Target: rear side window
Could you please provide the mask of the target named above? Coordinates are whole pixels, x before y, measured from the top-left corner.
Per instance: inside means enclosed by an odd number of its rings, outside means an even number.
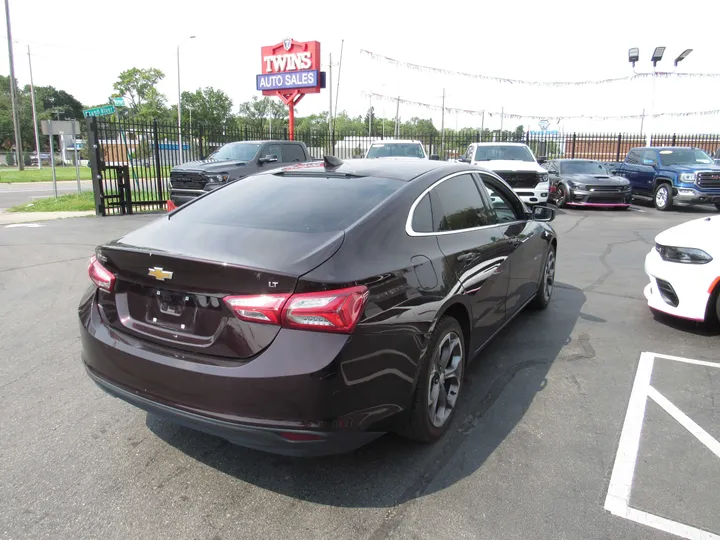
[[[464,230],[492,224],[492,220],[485,206],[471,174],[463,174],[448,179],[438,185],[431,191],[434,195],[432,202],[432,211],[435,231],[439,232]]]
[[[294,144],[284,144],[283,147],[283,162],[304,162],[306,159],[305,153],[300,145]]]
[[[261,174],[234,182],[180,209],[171,219],[186,223],[203,223],[250,228],[309,233],[333,232],[345,229],[386,199],[406,183],[401,181],[376,178],[319,178],[303,176],[277,176],[270,174]]]
[[[426,233],[433,232],[433,227],[431,207],[430,199],[430,195],[426,194],[417,205],[414,212],[412,222],[412,230],[416,232],[424,232]]]

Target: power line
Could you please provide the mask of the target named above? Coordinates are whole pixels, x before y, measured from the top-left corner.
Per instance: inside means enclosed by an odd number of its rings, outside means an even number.
[[[549,115],[523,114],[503,112],[491,112],[480,110],[474,110],[446,107],[444,107],[445,112],[480,116],[485,115],[516,119],[529,119],[540,120],[548,118],[562,120],[579,119],[602,120],[614,120],[637,119],[644,118],[644,114],[628,115],[560,115],[553,114]],[[370,93],[364,92],[364,94],[373,98],[391,102],[420,107],[431,110],[442,111],[443,107],[436,105],[374,93]],[[678,112],[655,113],[654,117],[675,117],[708,116],[720,114],[720,109],[714,110]]]
[[[674,73],[670,72],[642,73],[621,77],[581,81],[536,81],[499,77],[453,70],[411,63],[374,53],[361,48],[360,53],[369,57],[373,60],[380,61],[400,67],[422,72],[433,73],[452,76],[457,76],[500,83],[535,86],[564,87],[597,85],[642,79],[653,76],[662,77],[693,78],[720,78],[720,73]]]

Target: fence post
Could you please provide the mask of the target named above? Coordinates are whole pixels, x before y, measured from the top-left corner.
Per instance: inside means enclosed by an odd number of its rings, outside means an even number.
[[[205,159],[205,155],[203,146],[204,130],[204,124],[200,124],[199,127],[199,149],[200,159],[203,160]]]
[[[88,134],[88,147],[94,197],[96,215],[104,216],[105,212],[103,195],[102,176],[101,174],[104,167],[98,135],[97,117],[87,117],[86,123]],[[53,155],[50,159],[54,159]]]
[[[673,134],[671,147],[676,145],[676,134]]]
[[[434,145],[433,140],[434,138],[432,133],[430,133],[429,144],[429,148],[430,152],[428,153],[433,154],[438,152],[434,152],[434,148],[433,147]]]
[[[573,159],[575,158],[576,146],[576,133],[573,133],[572,140],[572,147],[571,158]]]
[[[526,131],[525,134],[525,144],[529,146],[530,142],[529,135],[529,131]]]
[[[288,128],[286,127],[284,127],[284,140],[288,140]]]
[[[161,165],[159,143],[158,124],[157,119],[153,119],[153,146],[155,158],[155,169],[156,175],[158,200],[165,200],[162,177],[162,170]]]
[[[619,162],[620,160],[621,151],[622,133],[619,133],[618,136],[617,146],[616,157],[616,162]]]

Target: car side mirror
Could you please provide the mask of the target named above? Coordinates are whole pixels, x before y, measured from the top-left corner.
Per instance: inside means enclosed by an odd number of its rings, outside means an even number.
[[[644,159],[643,161],[643,165],[652,166],[654,166],[653,167],[657,165],[656,161],[649,159]]]
[[[459,157],[457,161],[461,163],[469,163],[469,160],[465,157]]]
[[[263,163],[269,163],[275,162],[279,161],[277,155],[271,154],[263,157],[259,158],[258,162],[262,164]]]
[[[555,209],[545,206],[534,206],[532,209],[532,220],[540,222],[552,222],[555,218]]]
[[[552,176],[559,176],[559,172],[555,170],[550,170],[552,171],[548,171],[548,174]]]
[[[538,164],[542,165],[548,161],[547,157],[542,157],[538,158]]]
[[[431,154],[429,157],[430,160],[439,160],[439,155],[437,154]]]

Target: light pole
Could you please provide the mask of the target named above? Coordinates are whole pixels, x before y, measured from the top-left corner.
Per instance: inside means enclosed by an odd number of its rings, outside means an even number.
[[[181,164],[183,161],[182,142],[181,127],[181,91],[180,68],[180,46],[184,43],[190,39],[194,39],[196,36],[188,36],[184,41],[177,45],[177,62],[178,84],[178,103],[177,107],[178,117],[178,164]]]
[[[10,78],[9,82],[11,98],[11,102],[13,125],[15,140],[15,152],[17,165],[19,170],[24,170],[24,164],[22,150],[21,134],[19,120],[15,74],[14,67],[13,42],[12,37],[10,16],[8,0],[5,0],[4,4],[6,17],[8,50],[9,58],[9,71]]]
[[[651,146],[652,138],[652,130],[654,127],[656,82],[657,72],[657,63],[662,60],[667,47],[656,47],[652,55],[651,59],[653,66],[653,71],[651,75],[652,85],[648,127],[646,127],[646,146]],[[641,75],[635,69],[635,65],[639,60],[639,48],[630,48],[628,52],[628,60],[632,65],[634,74]],[[674,61],[674,67],[673,71],[667,73],[674,73],[677,69],[678,64],[688,56],[694,49],[685,49]]]

